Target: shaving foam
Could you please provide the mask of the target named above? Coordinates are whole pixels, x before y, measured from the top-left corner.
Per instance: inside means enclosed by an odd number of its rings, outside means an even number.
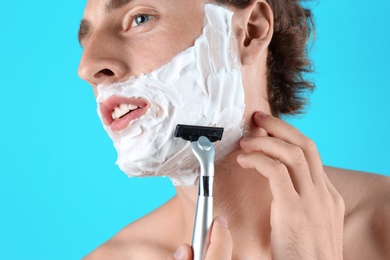
[[[215,143],[217,161],[223,158],[235,148],[243,134],[244,92],[242,84],[241,65],[238,53],[236,40],[232,37],[231,26],[233,13],[222,7],[206,3],[203,32],[196,40],[194,45],[175,56],[169,63],[150,73],[131,78],[126,82],[109,85],[98,85],[97,104],[113,96],[121,96],[146,99],[150,104],[150,108],[143,116],[131,122],[127,128],[119,132],[113,132],[109,126],[103,126],[113,141],[118,154],[117,165],[129,176],[168,176],[175,186],[185,186],[194,185],[199,175],[199,165],[191,151],[189,142],[173,136],[177,124],[225,127],[222,141]],[[98,112],[101,120],[102,116],[98,106]]]

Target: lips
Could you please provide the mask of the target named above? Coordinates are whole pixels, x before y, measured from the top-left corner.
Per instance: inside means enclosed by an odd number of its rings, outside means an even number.
[[[100,103],[100,111],[102,115],[104,124],[111,127],[112,131],[116,132],[120,131],[124,129],[134,120],[139,118],[146,113],[149,107],[150,106],[148,102],[140,98],[130,98],[119,96],[113,96],[104,101]]]

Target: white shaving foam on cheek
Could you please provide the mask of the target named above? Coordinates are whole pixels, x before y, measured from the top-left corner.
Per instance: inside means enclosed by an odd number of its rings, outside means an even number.
[[[99,85],[97,100],[98,104],[113,96],[119,96],[141,98],[150,102],[150,107],[144,116],[131,122],[127,128],[119,132],[113,132],[109,126],[103,126],[113,141],[118,153],[117,165],[129,176],[169,176],[175,186],[185,186],[194,185],[199,174],[199,165],[191,151],[189,142],[172,136],[177,124],[182,124],[225,127],[223,139],[215,144],[216,152],[216,160],[222,159],[235,148],[243,133],[244,93],[242,84],[241,67],[236,42],[231,35],[232,13],[226,9],[215,5],[207,4],[205,8],[205,15],[203,33],[195,42],[194,46],[187,49],[172,59],[169,63],[150,73],[129,79],[127,82],[114,84],[109,86]],[[98,107],[99,116],[102,116]]]

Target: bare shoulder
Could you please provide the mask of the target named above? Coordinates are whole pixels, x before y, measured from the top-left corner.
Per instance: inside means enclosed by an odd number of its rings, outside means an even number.
[[[147,260],[164,259],[172,259],[173,252],[174,252],[180,244],[175,241],[179,241],[183,238],[178,238],[179,235],[175,232],[175,226],[181,225],[175,217],[173,206],[173,199],[148,215],[126,226],[113,237],[85,257],[84,260],[93,260],[108,259],[112,260],[121,259],[143,259]]]
[[[390,177],[376,174],[326,167],[326,171],[331,181],[344,199],[346,207],[345,221],[344,230],[345,228],[344,243],[345,259],[390,259]]]
[[[133,240],[127,240],[120,239],[117,235],[112,238],[97,248],[85,257],[84,260],[97,260],[110,259],[114,260],[118,259],[153,259],[151,258],[145,258],[140,252],[147,252],[147,247],[146,249],[145,244],[135,239]]]
[[[375,201],[378,203],[386,201],[390,195],[390,177],[382,175],[358,171],[349,170],[331,167],[325,167],[325,170],[329,178],[333,184],[340,193],[347,201],[351,203],[353,207],[369,202],[370,204]]]

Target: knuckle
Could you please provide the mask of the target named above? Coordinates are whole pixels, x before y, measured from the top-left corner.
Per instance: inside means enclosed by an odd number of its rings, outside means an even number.
[[[307,167],[307,163],[306,158],[304,152],[302,148],[298,146],[291,146],[289,149],[291,161],[290,163],[301,169],[303,169]]]
[[[290,187],[291,182],[291,178],[288,171],[287,166],[282,163],[279,162],[275,164],[275,168],[276,174],[273,174],[273,179],[274,177],[280,187],[283,187],[283,189],[286,189]]]
[[[317,152],[317,147],[315,142],[311,139],[307,137],[305,137],[304,144],[304,149],[310,152]]]
[[[302,148],[298,146],[290,146],[289,149],[290,153],[296,157],[304,157],[304,154]]]
[[[294,160],[294,161],[299,162],[306,161],[304,152],[301,147],[297,146],[293,146],[289,148],[290,152],[291,155]]]
[[[279,161],[275,161],[275,165],[274,167],[277,172],[280,173],[284,174],[287,173],[287,168],[284,164]]]

